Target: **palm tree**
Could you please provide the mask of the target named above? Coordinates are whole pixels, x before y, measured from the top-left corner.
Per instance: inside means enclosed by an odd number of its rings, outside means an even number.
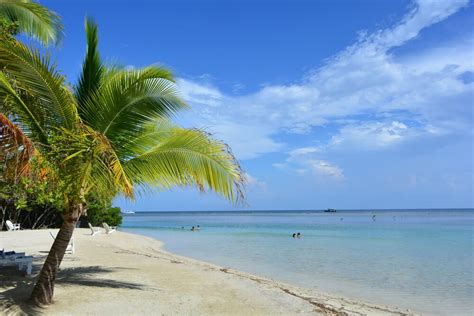
[[[13,113],[13,120],[33,142],[35,147],[42,156],[56,166],[61,189],[64,194],[63,223],[45,262],[31,296],[31,300],[37,304],[48,304],[52,302],[54,283],[58,267],[61,262],[77,221],[86,211],[86,198],[92,192],[110,197],[120,194],[133,199],[135,190],[154,186],[164,189],[174,186],[196,186],[203,191],[211,190],[236,203],[243,198],[242,191],[243,178],[241,170],[234,157],[226,145],[213,139],[203,131],[178,127],[169,120],[178,111],[187,107],[177,94],[171,73],[162,67],[151,66],[140,69],[124,69],[109,67],[102,63],[97,47],[98,43],[97,26],[90,20],[86,20],[87,50],[81,75],[76,86],[71,88],[66,85],[65,80],[56,70],[47,57],[42,57],[38,51],[19,42],[13,43],[7,41],[0,44],[0,112]]]
[[[62,33],[62,26],[58,15],[37,3],[26,0],[0,0],[0,20],[16,26],[16,31],[24,34],[37,40],[43,44],[48,45],[52,43],[57,43]]]

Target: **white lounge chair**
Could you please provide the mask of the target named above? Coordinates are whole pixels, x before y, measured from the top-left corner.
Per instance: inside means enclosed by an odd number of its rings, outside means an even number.
[[[12,223],[9,219],[8,221],[7,219],[6,224],[8,231],[11,231],[20,230],[20,224],[16,224]]]
[[[91,230],[91,236],[93,236],[97,234],[100,234],[100,228],[96,227],[98,228],[96,230],[91,224],[91,223],[88,223],[89,226]]]
[[[74,238],[71,238],[71,239],[66,249],[66,253],[73,254],[75,253],[75,249]],[[49,232],[51,237],[55,240],[57,238],[51,233],[53,232]]]
[[[13,253],[4,252],[4,250],[0,251],[0,259],[10,258],[15,257],[24,257],[25,255],[25,253],[23,252],[16,252],[12,254]]]
[[[106,223],[104,222],[102,225],[106,232],[106,234],[108,234],[112,233],[116,231],[116,227],[114,226],[110,226]]]
[[[32,263],[33,257],[31,256],[25,256],[24,253],[14,253],[16,254],[6,255],[2,255],[0,258],[0,266],[6,266],[17,265],[19,270],[21,271],[25,271],[26,275],[31,275],[32,269]]]

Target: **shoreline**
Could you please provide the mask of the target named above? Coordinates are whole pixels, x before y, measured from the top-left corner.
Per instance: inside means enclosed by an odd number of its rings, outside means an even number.
[[[70,314],[95,314],[114,311],[119,314],[134,314],[153,311],[166,315],[196,314],[201,315],[240,315],[244,314],[261,315],[289,314],[308,315],[415,315],[413,311],[369,303],[295,286],[264,277],[220,266],[210,263],[174,254],[163,249],[163,243],[156,239],[137,234],[120,231],[109,235],[102,234],[91,237],[89,229],[76,229],[74,233],[76,251],[75,255],[65,255],[58,278],[55,290],[55,303],[50,306],[32,311],[21,303],[26,299],[53,240],[49,235],[49,231],[56,234],[57,230],[38,230],[11,232],[0,232],[0,246],[8,250],[23,251],[35,256],[33,277],[25,278],[13,269],[5,269],[0,274],[0,307],[9,315],[31,312],[40,314],[45,313],[55,315]],[[129,298],[126,302],[121,298],[117,299],[118,295]],[[105,275],[113,278],[104,279]]]

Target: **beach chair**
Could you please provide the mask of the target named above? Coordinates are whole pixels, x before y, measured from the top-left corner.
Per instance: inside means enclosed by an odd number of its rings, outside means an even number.
[[[4,249],[0,250],[0,259],[10,258],[15,257],[21,257],[25,256],[25,253],[23,252],[13,252],[15,251],[5,252]]]
[[[66,249],[66,253],[73,254],[75,253],[75,249],[74,238],[71,238],[71,239]],[[50,236],[55,240],[56,237],[51,233],[53,232],[49,232]]]
[[[20,224],[15,224],[13,223],[9,220],[8,220],[5,222],[7,227],[8,231],[11,231],[20,230]]]
[[[91,223],[88,223],[88,225],[91,230],[91,236],[93,236],[97,234],[100,234],[100,228],[96,227],[98,228],[96,230],[91,224]]]
[[[112,233],[116,231],[116,227],[114,226],[110,226],[106,223],[104,223],[106,222],[102,223],[104,230],[105,228],[106,234],[108,234]]]
[[[15,252],[6,253],[2,251],[2,253],[0,257],[0,266],[18,266],[19,271],[24,271],[27,275],[31,275],[32,271],[32,265],[33,257],[31,256],[27,256],[26,257],[24,253],[13,253]]]

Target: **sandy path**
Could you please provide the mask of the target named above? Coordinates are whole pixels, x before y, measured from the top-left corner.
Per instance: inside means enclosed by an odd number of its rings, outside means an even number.
[[[41,309],[30,309],[22,304],[28,296],[35,279],[22,277],[14,268],[0,268],[0,310],[7,314],[90,315],[106,314],[121,315],[265,315],[370,314],[376,315],[387,314],[404,314],[395,310],[334,297],[326,294],[312,292],[267,279],[167,253],[161,249],[161,243],[153,239],[137,235],[119,232],[108,235],[103,234],[92,237],[89,230],[77,229],[74,234],[77,252],[73,255],[66,255],[61,267],[55,290],[55,304]],[[35,256],[33,275],[36,276],[44,259],[53,241],[47,230],[26,231],[16,232],[0,232],[0,249],[21,251]]]

